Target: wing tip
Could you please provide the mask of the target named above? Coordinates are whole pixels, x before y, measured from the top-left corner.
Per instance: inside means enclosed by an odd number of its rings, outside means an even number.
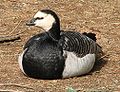
[[[85,32],[83,33],[82,34],[90,38],[94,41],[96,42],[97,38],[96,39],[96,34],[94,33],[88,32],[90,33]]]

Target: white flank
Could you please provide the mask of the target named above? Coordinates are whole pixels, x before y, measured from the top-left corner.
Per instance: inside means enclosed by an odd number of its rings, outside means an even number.
[[[35,22],[35,26],[43,28],[45,31],[49,31],[47,30],[51,29],[52,26],[55,21],[55,19],[51,14],[47,14],[40,11],[39,11],[35,14],[34,18],[40,17],[39,18],[43,17],[44,18],[40,20],[36,20]]]
[[[63,73],[63,78],[67,78],[77,76],[88,73],[93,67],[93,66],[95,62],[95,54],[88,54],[85,56],[81,58],[78,57],[72,52],[65,51],[65,52],[67,56],[65,63],[65,67]]]
[[[27,49],[27,48],[19,55],[18,60],[19,66],[22,72],[25,74],[25,73],[23,69],[22,60],[23,62],[23,56]]]

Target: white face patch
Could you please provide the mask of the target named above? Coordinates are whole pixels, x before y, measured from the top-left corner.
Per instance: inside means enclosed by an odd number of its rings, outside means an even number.
[[[22,60],[23,62],[23,56],[27,49],[27,48],[19,55],[18,60],[19,66],[22,72],[25,74],[25,73],[23,69]]]
[[[55,18],[50,14],[47,14],[43,12],[39,11],[35,14],[34,18],[44,18],[42,19],[39,20],[39,19],[35,21],[35,26],[40,27],[46,31],[47,31],[52,28],[53,23],[55,22]]]
[[[38,18],[45,17],[49,14],[44,13],[40,11],[38,11],[34,16],[34,18],[40,17]]]
[[[95,62],[95,54],[88,54],[85,56],[81,58],[77,57],[73,52],[63,51],[66,53],[67,57],[65,63],[65,67],[63,73],[63,78],[67,78],[77,76],[88,73],[93,67]]]

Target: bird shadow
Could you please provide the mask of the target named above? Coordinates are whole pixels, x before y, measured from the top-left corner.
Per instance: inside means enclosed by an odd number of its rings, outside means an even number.
[[[107,59],[102,58],[102,59],[99,60],[95,62],[94,66],[90,73],[91,74],[95,73],[93,72],[98,72],[99,73],[102,68],[108,63]]]

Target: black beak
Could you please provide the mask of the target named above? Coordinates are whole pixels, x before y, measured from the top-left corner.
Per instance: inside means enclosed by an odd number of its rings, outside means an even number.
[[[25,24],[28,26],[35,26],[35,23],[36,19],[34,18],[32,19],[28,22]]]

